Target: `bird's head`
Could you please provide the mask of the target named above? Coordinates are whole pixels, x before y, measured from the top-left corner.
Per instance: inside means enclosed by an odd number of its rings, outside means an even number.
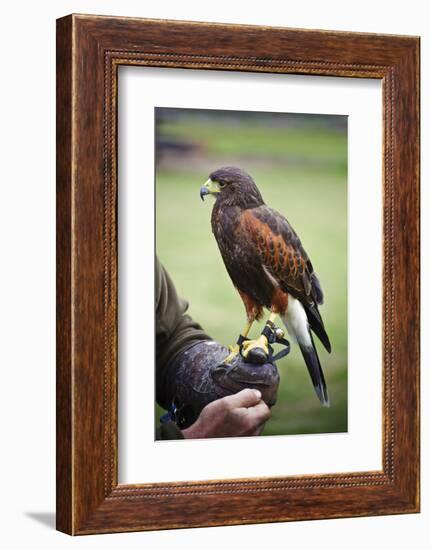
[[[200,189],[200,196],[203,201],[206,195],[213,195],[217,202],[229,206],[238,206],[244,208],[249,208],[259,206],[265,203],[252,177],[246,172],[239,168],[230,166],[217,169],[209,175],[209,179],[205,183]]]

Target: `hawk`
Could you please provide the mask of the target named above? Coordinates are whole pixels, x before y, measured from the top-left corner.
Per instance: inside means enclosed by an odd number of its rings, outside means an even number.
[[[243,300],[246,309],[247,323],[241,337],[246,338],[254,321],[261,319],[265,307],[270,313],[266,324],[272,328],[277,315],[281,318],[291,337],[299,346],[317,395],[323,406],[329,406],[328,393],[324,376],[313,338],[312,332],[318,337],[327,351],[331,353],[331,346],[318,306],[323,304],[323,290],[308,255],[295,231],[283,215],[266,205],[258,188],[252,177],[242,169],[230,166],[221,168],[211,173],[208,180],[200,189],[200,196],[212,195],[216,198],[211,217],[212,229],[228,274]],[[230,347],[231,353],[225,361],[230,363],[240,351],[244,358],[261,355],[268,356],[268,340],[263,333],[255,340],[245,340],[241,348],[238,344]]]

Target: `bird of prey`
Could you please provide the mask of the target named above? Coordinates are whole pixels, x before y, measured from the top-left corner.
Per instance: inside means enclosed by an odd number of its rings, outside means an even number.
[[[323,302],[322,288],[308,256],[297,234],[284,216],[266,205],[259,190],[252,177],[242,169],[228,166],[215,170],[200,190],[200,196],[213,195],[215,199],[211,219],[212,230],[228,273],[243,301],[246,309],[247,323],[241,337],[246,338],[254,321],[262,318],[264,307],[271,311],[266,325],[273,329],[275,318],[279,315],[293,340],[297,342],[301,351],[317,395],[323,407],[330,405],[324,376],[311,331],[320,339],[327,351],[332,349],[318,308]],[[238,344],[230,347],[231,352],[225,362],[231,362],[240,351],[245,359],[264,354],[265,359],[268,354],[268,339],[262,334],[255,340],[244,340],[241,349]]]

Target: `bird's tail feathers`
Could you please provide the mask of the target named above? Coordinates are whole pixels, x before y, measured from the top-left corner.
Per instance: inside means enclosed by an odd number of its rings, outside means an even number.
[[[305,310],[310,327],[321,341],[328,353],[331,353],[331,344],[323,323],[323,321],[317,307],[310,307]]]
[[[315,346],[312,334],[308,324],[308,319],[302,306],[296,300],[293,305],[291,299],[290,304],[290,313],[288,307],[288,313],[281,317],[291,337],[295,339],[299,346],[313,384],[316,393],[323,407],[330,407],[329,397],[323,372]]]
[[[313,384],[315,391],[323,407],[329,407],[330,403],[326,384],[322,368],[320,362],[311,333],[310,336],[312,345],[308,346],[298,341],[299,346]]]

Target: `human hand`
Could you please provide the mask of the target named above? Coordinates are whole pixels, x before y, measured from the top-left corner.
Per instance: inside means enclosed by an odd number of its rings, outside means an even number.
[[[224,397],[210,403],[204,407],[196,421],[189,427],[182,431],[184,438],[205,438],[251,436],[260,435],[266,421],[270,418],[271,414],[270,409],[261,398],[262,396],[260,390],[250,389],[245,389],[237,393]]]

